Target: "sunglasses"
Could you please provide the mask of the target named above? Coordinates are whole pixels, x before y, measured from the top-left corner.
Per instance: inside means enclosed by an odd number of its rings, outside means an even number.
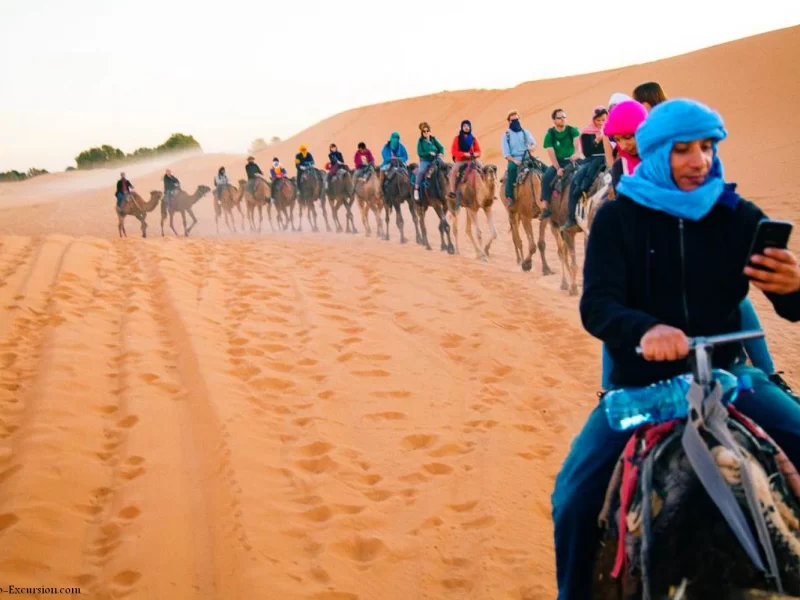
[[[566,119],[566,115],[558,115],[560,116],[556,116],[554,120],[564,120]]]
[[[431,131],[428,129],[424,129],[423,128],[422,133],[428,133]]]

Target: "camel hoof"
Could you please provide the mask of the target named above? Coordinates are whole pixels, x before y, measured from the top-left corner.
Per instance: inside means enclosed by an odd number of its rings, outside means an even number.
[[[563,291],[567,291],[569,288],[568,284],[566,282],[562,282],[560,289]]]
[[[486,256],[481,256],[480,258],[480,262],[484,263],[488,263],[488,260]]]
[[[432,251],[432,247],[429,245],[427,245],[425,246],[427,250]]]
[[[570,288],[569,292],[569,296],[576,296],[578,295],[578,291],[577,286],[573,286],[575,287]]]
[[[553,271],[548,267],[544,267],[542,273],[543,276],[548,276],[553,274]]]
[[[447,252],[451,255],[455,254],[455,250],[453,245],[451,244],[449,244],[447,248]]]
[[[532,268],[532,263],[531,259],[526,259],[522,261],[521,266],[522,270],[525,272],[529,272]]]
[[[402,238],[400,241],[401,244],[406,244],[408,243],[408,239],[406,238]]]

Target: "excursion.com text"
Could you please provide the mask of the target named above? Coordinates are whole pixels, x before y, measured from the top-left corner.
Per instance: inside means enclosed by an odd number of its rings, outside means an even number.
[[[0,595],[48,595],[63,595],[65,594],[80,595],[82,590],[78,587],[48,587],[44,586],[40,587],[25,587],[10,585],[6,587],[0,587]]]

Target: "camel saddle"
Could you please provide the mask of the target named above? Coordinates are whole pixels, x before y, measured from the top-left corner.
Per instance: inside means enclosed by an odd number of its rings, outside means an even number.
[[[567,166],[563,168],[563,175],[554,179],[551,186],[552,193],[560,195],[565,187],[569,184],[575,173],[579,167],[574,163],[570,162]]]

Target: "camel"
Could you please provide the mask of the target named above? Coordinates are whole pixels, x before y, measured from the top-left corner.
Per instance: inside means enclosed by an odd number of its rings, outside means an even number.
[[[413,187],[411,183],[409,170],[399,158],[391,158],[388,170],[381,170],[380,182],[384,200],[386,228],[384,241],[389,241],[389,224],[391,211],[394,210],[396,214],[396,224],[401,236],[400,244],[408,243],[404,233],[404,222],[401,209],[403,201],[408,203],[409,210],[416,230],[416,243],[423,244],[413,196]]]
[[[613,199],[613,189],[611,186],[611,174],[607,171],[601,171],[595,179],[587,192],[581,200],[576,208],[576,221],[580,230],[584,232],[586,239],[584,247],[584,252],[588,244],[588,239],[590,230],[595,216],[600,207],[608,201]]]
[[[348,170],[344,168],[340,168],[335,175],[327,178],[326,191],[327,197],[331,207],[333,221],[336,227],[336,232],[341,234],[342,228],[338,216],[338,210],[344,204],[346,211],[346,221],[345,232],[354,234],[358,233],[355,226],[352,208],[354,201],[354,185],[352,173]]]
[[[178,235],[173,223],[174,212],[180,212],[183,221],[184,231],[184,235],[188,237],[191,230],[197,223],[197,219],[192,210],[192,206],[206,194],[211,191],[210,187],[203,185],[199,185],[194,193],[190,195],[181,189],[176,190],[172,199],[171,205],[168,209],[166,198],[162,198],[161,205],[161,226],[162,238],[164,235],[164,222],[169,212],[169,225],[173,232]],[[193,222],[187,229],[186,220],[186,213],[188,212]]]
[[[493,217],[492,205],[496,196],[497,174],[497,167],[491,164],[483,166],[476,159],[472,159],[465,167],[458,187],[455,191],[460,197],[460,205],[466,210],[466,232],[476,251],[476,257],[483,262],[487,262],[491,245],[498,236]],[[481,208],[486,216],[491,236],[485,247],[481,248],[482,240],[482,235],[478,222],[478,213]],[[450,206],[453,216],[453,235],[455,239],[456,254],[459,254],[458,237],[458,216],[460,209],[454,201]],[[472,231],[473,223],[477,234],[478,243],[476,244]],[[454,184],[455,180],[455,169],[452,174]]]
[[[532,267],[532,257],[538,248],[542,261],[542,276],[554,274],[546,260],[544,233],[549,220],[540,218],[543,211],[540,203],[542,179],[546,167],[537,159],[526,152],[522,160],[522,164],[518,170],[517,180],[514,184],[514,203],[508,211],[510,229],[515,249],[517,261],[523,271],[530,271]],[[521,224],[528,240],[528,255],[524,257],[522,239],[518,230]],[[539,240],[536,244],[532,223],[533,219],[539,219]],[[559,254],[563,252],[563,238],[554,232]],[[562,285],[566,285],[566,280],[562,272]],[[499,182],[503,185],[508,171]]]
[[[366,236],[371,236],[371,229],[369,223],[369,213],[372,212],[375,218],[377,231],[376,232],[376,237],[383,237],[383,224],[380,217],[380,212],[384,205],[384,201],[381,192],[381,187],[378,173],[374,165],[368,165],[354,181],[354,194],[358,201]]]
[[[561,242],[559,246],[559,258],[563,266],[561,288],[563,290],[569,290],[569,296],[578,296],[577,278],[578,272],[575,247],[575,232],[562,231],[561,227],[566,224],[568,213],[569,196],[572,179],[578,167],[573,163],[565,167],[563,175],[553,182],[553,190],[549,204],[551,212],[550,221],[553,232]],[[569,284],[565,278],[565,272],[569,279]]]
[[[715,598],[763,600],[791,597],[764,593],[775,585],[755,565],[699,478],[685,449],[684,430],[696,426],[682,419],[658,424],[660,435],[650,430],[653,446],[643,453],[645,435],[642,427],[632,434],[637,437],[633,456],[620,456],[609,483],[604,504],[597,519],[602,531],[595,553],[591,597],[597,600],[618,600],[643,597],[645,584],[649,589],[649,598],[680,598],[684,600]],[[727,429],[735,454],[730,448],[713,441],[706,431],[696,434],[701,441],[697,446],[708,445],[708,467],[718,473],[720,486],[731,490],[733,502],[743,513],[757,546],[761,545],[754,527],[743,484],[743,465],[747,465],[757,505],[766,522],[766,535],[772,546],[784,592],[795,598],[800,594],[800,489],[795,468],[780,448],[762,431],[748,428],[753,422],[725,409],[717,403],[723,414],[720,430]],[[631,490],[623,484],[630,465],[638,466],[638,474]],[[708,396],[699,400],[706,407]]]
[[[263,220],[263,208],[266,206],[271,229],[274,233],[274,225],[272,219],[270,199],[271,194],[269,182],[265,179],[257,176],[253,181],[253,192],[249,191],[247,184],[247,180],[239,180],[239,184],[243,191],[251,232],[261,232]],[[257,228],[255,222],[255,209],[258,208],[259,218],[259,222]]]
[[[279,227],[285,232],[291,223],[292,231],[295,231],[293,220],[293,214],[298,193],[296,184],[293,178],[282,177],[273,182],[273,196],[272,201],[275,205]]]
[[[236,207],[241,215],[241,227],[243,231],[245,227],[244,222],[244,214],[241,208],[241,203],[244,192],[243,188],[240,189],[232,185],[228,184],[221,187],[219,200],[214,194],[215,223],[218,236],[219,234],[219,224],[220,216],[224,214],[225,223],[229,230],[236,233],[235,218],[233,214],[233,208]]]
[[[131,191],[120,209],[116,209],[118,220],[118,229],[120,237],[128,237],[124,225],[125,217],[129,215],[133,216],[141,222],[142,237],[146,239],[146,231],[147,227],[146,218],[146,214],[153,211],[158,205],[162,195],[160,191],[150,191],[150,201],[145,203],[136,191]]]
[[[441,251],[446,251],[450,254],[454,254],[455,250],[451,238],[450,227],[446,218],[448,207],[448,181],[450,169],[454,166],[438,158],[430,164],[424,180],[419,182],[419,200],[415,202],[422,238],[422,244],[426,249],[432,250],[428,241],[425,220],[425,215],[429,207],[433,208],[440,221],[439,228],[441,243]],[[418,166],[415,162],[409,165],[411,173],[416,173]]]
[[[299,222],[298,231],[302,231],[302,219],[303,209],[304,207],[308,210],[307,217],[313,232],[318,232],[316,208],[314,204],[315,200],[320,200],[327,231],[331,231],[325,207],[325,172],[314,167],[306,167],[306,170],[299,177],[298,185],[299,207]]]

